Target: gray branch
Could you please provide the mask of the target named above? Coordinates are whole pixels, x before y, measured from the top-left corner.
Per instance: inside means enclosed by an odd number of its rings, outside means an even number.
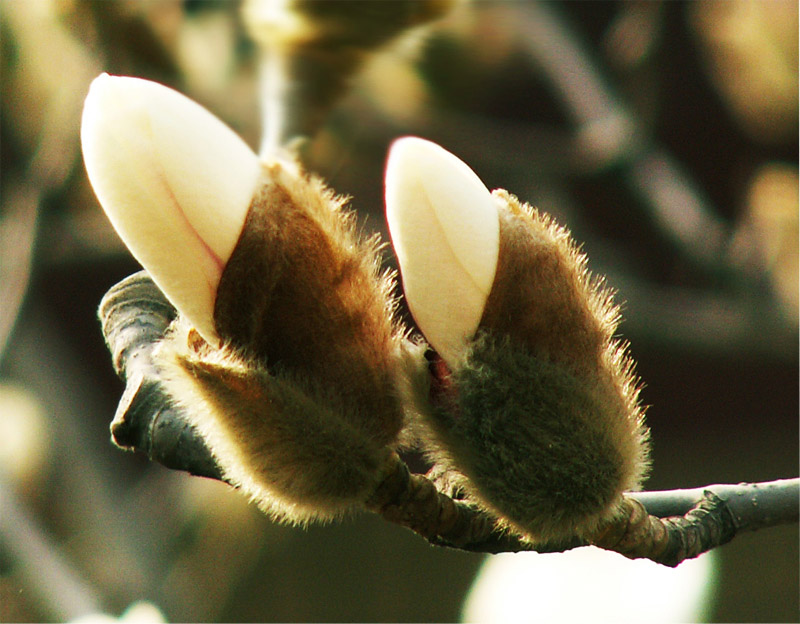
[[[111,288],[101,301],[99,314],[106,343],[111,352],[115,371],[127,384],[110,428],[113,442],[121,448],[145,453],[149,459],[173,469],[186,471],[194,475],[222,480],[222,475],[202,437],[195,432],[185,414],[173,404],[164,390],[152,358],[153,350],[177,315],[176,311],[144,270],[126,278]]]

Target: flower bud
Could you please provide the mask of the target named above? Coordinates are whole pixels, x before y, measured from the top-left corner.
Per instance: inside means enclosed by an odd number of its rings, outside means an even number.
[[[491,198],[466,166],[445,151],[415,139],[387,169],[387,208],[409,306],[426,338],[446,363],[433,357],[430,405],[423,412],[423,438],[439,467],[462,477],[467,495],[512,528],[536,540],[557,540],[577,536],[588,538],[615,515],[623,491],[638,488],[647,466],[647,436],[630,358],[614,336],[620,315],[600,280],[592,279],[568,232],[506,192],[496,190]]]
[[[204,109],[174,91],[147,81],[102,75],[93,84],[84,109],[82,136],[86,166],[93,186],[115,229],[181,314],[152,354],[165,388],[206,441],[226,479],[246,492],[271,516],[299,523],[338,516],[364,503],[398,460],[393,450],[404,416],[398,397],[405,378],[399,363],[402,330],[393,320],[392,280],[379,273],[378,241],[357,236],[353,216],[344,211],[343,202],[317,179],[303,174],[295,163],[261,162],[237,136]]]
[[[219,340],[212,320],[217,287],[224,268],[239,237],[261,170],[258,158],[240,138],[207,110],[174,90],[146,80],[101,74],[92,84],[84,106],[81,136],[86,169],[95,192],[110,221],[131,252],[146,269],[167,297],[207,341],[215,343]]]

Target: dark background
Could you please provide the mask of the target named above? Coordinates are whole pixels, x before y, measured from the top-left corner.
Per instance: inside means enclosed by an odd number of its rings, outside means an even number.
[[[621,330],[638,362],[653,440],[653,470],[647,489],[665,489],[798,476],[797,137],[797,3],[483,2],[460,8],[434,28],[413,54],[397,47],[381,55],[338,104],[306,148],[307,162],[339,192],[348,194],[369,228],[384,232],[381,171],[390,140],[409,133],[435,140],[470,164],[490,188],[503,187],[555,215],[583,244],[593,270],[606,274],[626,305]],[[182,91],[209,107],[257,147],[259,134],[256,45],[247,37],[235,2],[90,2],[2,3],[2,238],[0,242],[0,418],[4,440],[0,478],[4,515],[0,525],[0,621],[56,621],[76,616],[87,603],[116,615],[136,599],[152,600],[170,621],[455,621],[482,556],[434,549],[410,533],[367,516],[306,530],[274,525],[225,486],[170,471],[112,447],[107,429],[124,385],[114,376],[96,318],[96,305],[109,286],[138,268],[105,220],[85,177],[79,150],[79,114],[90,80],[101,71],[152,78]],[[788,526],[745,535],[720,550],[712,621],[797,621],[798,615],[798,527]],[[547,64],[540,49],[553,50],[560,38],[541,23],[549,18],[563,28],[602,87],[599,100],[586,88],[587,113],[578,114],[553,85],[563,78],[566,63]],[[612,133],[581,134],[583,124],[604,111],[617,111],[636,140],[614,143]],[[676,174],[632,184],[633,171],[653,152],[676,164]],[[39,536],[68,571],[41,553],[19,552],[20,534],[29,545]],[[48,572],[80,580],[80,588],[42,587]],[[664,179],[673,191],[661,204],[645,198]],[[692,212],[670,198],[682,194],[696,202]]]

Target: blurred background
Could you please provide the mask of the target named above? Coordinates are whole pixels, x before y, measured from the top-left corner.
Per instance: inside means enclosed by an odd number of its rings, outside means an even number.
[[[796,1],[633,2],[460,2],[440,20],[372,56],[302,146],[304,161],[341,193],[351,195],[366,228],[386,234],[382,203],[382,172],[387,146],[398,136],[413,134],[434,140],[470,164],[490,188],[503,187],[552,214],[584,245],[593,271],[605,274],[625,305],[621,333],[633,344],[653,439],[653,470],[647,489],[695,487],[718,482],[761,481],[798,476],[798,6]],[[99,611],[117,616],[137,600],[151,601],[168,621],[457,621],[484,556],[433,548],[405,530],[368,516],[305,530],[275,525],[225,485],[175,472],[111,446],[108,428],[124,385],[115,377],[96,319],[96,307],[107,288],[139,268],[108,224],[88,184],[79,153],[79,119],[89,83],[99,72],[145,77],[178,89],[208,107],[257,148],[261,139],[258,24],[245,24],[237,2],[6,0],[0,3],[2,56],[0,266],[0,621],[63,621]],[[705,597],[707,621],[798,621],[798,527],[787,526],[741,536],[718,551],[712,591]],[[571,593],[579,601],[589,581],[576,580]],[[536,619],[536,585],[530,585],[530,619]],[[635,620],[658,619],[644,605]]]

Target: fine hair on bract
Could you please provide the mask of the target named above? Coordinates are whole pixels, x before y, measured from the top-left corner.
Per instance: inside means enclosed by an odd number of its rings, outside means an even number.
[[[262,182],[253,200],[240,239],[221,277],[213,318],[223,345],[213,347],[179,321],[160,347],[156,357],[170,394],[183,406],[208,443],[226,478],[252,497],[267,513],[278,519],[297,523],[334,518],[357,508],[371,494],[397,460],[393,450],[404,421],[399,395],[403,383],[399,356],[402,330],[393,317],[392,279],[380,270],[377,240],[365,238],[356,233],[353,216],[344,210],[344,199],[336,197],[320,180],[281,163],[264,164]]]

